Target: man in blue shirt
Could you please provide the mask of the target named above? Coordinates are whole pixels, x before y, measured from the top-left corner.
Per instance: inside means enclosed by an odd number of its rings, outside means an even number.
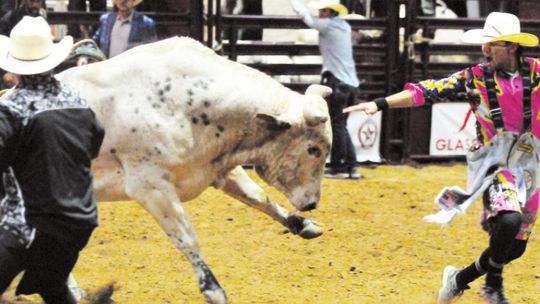
[[[134,7],[143,1],[141,0],[116,0],[117,12],[109,12],[100,16],[100,25],[93,38],[98,44],[103,53],[109,58],[113,57],[125,51],[138,45],[149,43],[157,40],[156,27],[155,21],[149,17],[135,11]]]
[[[297,0],[290,0],[292,7],[302,18],[305,24],[319,32],[319,49],[323,60],[322,67],[321,84],[331,87],[333,92],[327,99],[332,126],[333,140],[329,167],[325,174],[327,178],[357,179],[361,177],[357,167],[356,153],[346,126],[348,115],[342,113],[343,108],[353,103],[359,92],[359,86],[352,49],[351,34],[351,26],[339,16],[348,14],[348,9],[336,0],[324,0],[314,3],[314,8],[319,9],[319,18],[312,17],[306,7]]]

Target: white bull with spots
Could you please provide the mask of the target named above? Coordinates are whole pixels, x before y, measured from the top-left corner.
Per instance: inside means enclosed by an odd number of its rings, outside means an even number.
[[[209,303],[227,303],[226,295],[202,257],[193,227],[185,213],[182,203],[195,198],[209,186],[213,186],[251,206],[262,211],[304,238],[317,237],[323,232],[315,222],[296,213],[290,213],[284,208],[271,201],[257,184],[248,177],[240,165],[251,164],[262,179],[285,194],[298,212],[315,209],[320,199],[321,178],[331,143],[331,134],[327,109],[323,96],[329,93],[330,88],[314,85],[303,95],[289,90],[263,73],[220,57],[194,40],[176,37],[136,48],[109,60],[69,70],[59,75],[64,82],[80,91],[88,100],[106,130],[106,136],[99,157],[94,163],[95,185],[99,201],[134,199],[139,202],[156,220],[170,238],[192,264],[202,292]]]

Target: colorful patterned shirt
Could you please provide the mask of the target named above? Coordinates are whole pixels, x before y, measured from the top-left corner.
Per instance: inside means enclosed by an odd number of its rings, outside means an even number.
[[[479,142],[486,144],[497,133],[490,115],[490,107],[483,72],[484,64],[479,64],[473,67],[463,70],[441,80],[427,80],[416,83],[407,83],[404,87],[412,92],[415,106],[423,106],[428,99],[434,102],[441,101],[466,101],[470,103],[477,121]],[[495,71],[494,75],[498,102],[502,110],[502,116],[505,131],[522,133],[523,119],[523,89],[522,76],[518,73],[511,75]],[[531,68],[531,104],[532,112],[531,131],[537,139],[540,139],[540,93],[539,89],[540,79],[540,67],[538,59],[526,58]]]

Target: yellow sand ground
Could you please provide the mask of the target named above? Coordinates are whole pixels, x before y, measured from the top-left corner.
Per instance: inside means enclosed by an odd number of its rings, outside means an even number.
[[[325,234],[317,239],[305,240],[286,232],[284,228],[261,213],[212,189],[184,206],[197,231],[203,256],[226,291],[231,303],[276,303],[350,304],[365,303],[434,303],[443,268],[448,264],[463,266],[475,260],[487,244],[487,236],[478,225],[480,202],[476,203],[466,215],[460,216],[449,226],[443,227],[422,222],[422,217],[438,210],[432,200],[444,185],[465,186],[465,165],[460,164],[451,166],[426,166],[419,168],[407,166],[380,166],[374,169],[362,169],[366,179],[358,181],[324,180],[322,201],[319,208],[309,214],[324,226]],[[181,254],[165,236],[151,217],[135,202],[100,203],[100,227],[96,230],[88,247],[84,250],[74,273],[81,286],[91,292],[115,280],[117,288],[112,298],[119,304],[188,303],[205,303],[203,296],[199,293],[192,269]],[[540,245],[537,234],[533,233],[528,250],[522,258],[505,268],[505,286],[512,303],[540,303]],[[475,282],[458,303],[483,303],[478,291],[483,283],[481,279]],[[4,297],[11,303],[40,303],[31,299],[16,299],[11,289]],[[286,205],[285,198],[274,190],[264,186],[273,199]]]

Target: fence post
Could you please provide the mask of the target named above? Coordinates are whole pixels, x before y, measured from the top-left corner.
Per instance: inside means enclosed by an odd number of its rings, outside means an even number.
[[[401,77],[396,77],[399,73],[400,67],[399,38],[400,40],[399,31],[400,27],[399,16],[399,10],[400,0],[392,0],[388,2],[387,25],[386,29],[387,39],[386,59],[387,63],[385,69],[385,95],[387,96],[398,91],[401,81]],[[394,147],[402,144],[402,140],[393,138],[396,131],[400,129],[398,124],[400,120],[398,110],[387,110],[383,115],[381,135],[381,153],[384,158],[394,160],[401,159],[401,153],[397,153]]]
[[[213,0],[208,0],[207,3],[207,46],[212,49],[212,46],[214,38],[213,32],[215,24],[214,5]]]
[[[223,37],[222,28],[222,17],[221,4],[221,0],[216,0],[216,5],[215,24],[215,33],[217,44],[218,46],[222,46]]]
[[[236,21],[233,21],[230,25],[229,30],[230,35],[229,40],[230,50],[229,59],[235,61],[237,61],[237,46],[236,48],[238,41],[238,31],[236,23]]]
[[[204,33],[203,10],[203,5],[202,0],[191,0],[190,11],[191,16],[190,21],[190,36],[195,39],[199,41],[203,42],[204,38],[203,31]]]

